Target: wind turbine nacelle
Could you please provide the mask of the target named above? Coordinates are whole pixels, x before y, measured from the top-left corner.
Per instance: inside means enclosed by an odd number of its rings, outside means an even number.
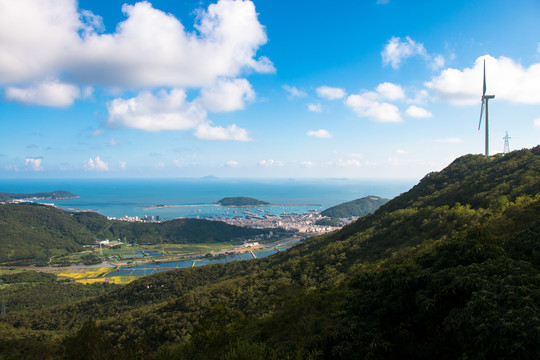
[[[487,100],[492,99],[496,98],[495,97],[495,95],[484,95],[483,98]]]

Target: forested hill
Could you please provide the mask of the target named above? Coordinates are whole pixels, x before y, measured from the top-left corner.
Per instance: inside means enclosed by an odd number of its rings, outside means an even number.
[[[72,358],[81,354],[89,358],[206,359],[495,359],[534,359],[540,354],[538,306],[540,302],[540,165],[540,146],[500,156],[485,157],[469,155],[459,159],[442,171],[425,177],[417,186],[340,231],[311,239],[284,252],[262,259],[184,269],[152,275],[90,300],[31,312],[11,312],[0,318],[0,351],[7,356],[37,353],[55,358]]]
[[[248,197],[225,197],[216,203],[222,206],[260,206],[269,205],[269,203],[267,202]]]
[[[120,239],[139,244],[225,242],[241,239],[246,239],[269,231],[265,230],[238,227],[226,224],[222,222],[194,219],[177,219],[160,223],[152,223],[112,221],[99,214],[88,212],[72,213],[54,207],[30,203],[0,205],[0,263],[5,262],[25,264],[31,263],[44,264],[52,256],[83,250],[82,245],[89,244],[96,244],[97,240],[112,239]]]
[[[17,199],[66,199],[79,197],[77,195],[66,191],[60,190],[50,192],[43,192],[27,194],[19,193],[12,193],[0,192],[0,202]]]
[[[321,215],[333,218],[338,218],[359,217],[375,211],[381,206],[388,202],[390,200],[376,196],[368,196],[331,207],[321,212]]]

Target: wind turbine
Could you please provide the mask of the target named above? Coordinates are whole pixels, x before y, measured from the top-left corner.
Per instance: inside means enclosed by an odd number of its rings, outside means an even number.
[[[489,140],[488,117],[488,101],[495,98],[495,95],[486,95],[486,79],[485,62],[484,58],[484,67],[483,86],[483,90],[481,110],[479,123],[478,130],[480,130],[481,122],[484,109],[485,104],[485,157],[489,156]]]

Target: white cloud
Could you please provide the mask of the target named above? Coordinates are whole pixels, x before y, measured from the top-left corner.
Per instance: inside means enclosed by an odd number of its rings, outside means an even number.
[[[102,129],[98,129],[94,130],[91,134],[92,137],[96,137],[104,134],[106,132]]]
[[[513,103],[540,104],[540,63],[533,64],[529,68],[525,68],[520,64],[509,58],[503,57],[495,58],[488,55],[477,58],[473,67],[461,70],[449,68],[443,71],[424,85],[443,100],[458,105],[479,104],[481,100],[483,81],[483,60],[486,59],[487,94],[496,94],[495,101],[505,101]]]
[[[331,133],[327,130],[323,129],[318,129],[320,130],[312,130],[307,132],[307,135],[311,137],[322,138],[330,138],[332,137]]]
[[[268,160],[263,160],[259,161],[259,165],[265,167],[280,167],[284,166],[284,163],[282,161],[270,159]]]
[[[396,153],[401,155],[406,154],[406,151],[402,149],[398,149],[397,148]]]
[[[428,57],[427,51],[425,49],[423,44],[417,43],[408,36],[402,41],[400,37],[393,37],[389,40],[381,54],[382,55],[383,63],[386,65],[390,64],[394,69],[398,69],[403,59],[417,55]]]
[[[108,145],[111,146],[117,146],[122,144],[122,141],[120,141],[114,138],[110,138],[108,142]]]
[[[460,143],[464,142],[464,140],[457,138],[446,138],[442,139],[437,139],[436,142],[443,143]]]
[[[431,64],[431,68],[436,71],[442,69],[445,65],[445,60],[443,56],[442,55],[438,55],[434,57]]]
[[[125,170],[127,166],[127,162],[123,161],[119,161],[119,166],[121,170]]]
[[[251,141],[248,134],[247,130],[240,128],[233,124],[225,128],[218,126],[211,126],[212,123],[208,121],[198,126],[195,133],[196,137],[203,140],[220,140],[224,141],[228,140],[237,141],[243,141],[241,142]]]
[[[55,107],[67,107],[72,105],[75,99],[79,98],[81,94],[80,89],[76,86],[59,82],[58,80],[48,80],[29,87],[20,88],[18,87],[8,87],[6,90],[5,95],[8,100],[16,101],[21,103],[41,105]]]
[[[300,90],[294,86],[290,86],[290,85],[285,84],[281,87],[289,94],[289,98],[293,98],[297,97],[300,98],[305,97],[307,96],[306,92]]]
[[[325,86],[321,86],[316,89],[317,96],[324,98],[331,100],[338,99],[345,97],[346,93],[344,89],[340,88]]]
[[[223,165],[226,167],[228,167],[235,168],[239,166],[239,163],[237,161],[231,160],[229,161],[228,161]]]
[[[534,128],[539,129],[540,129],[540,118],[535,119],[533,120],[533,124]]]
[[[370,95],[360,94],[355,94],[347,97],[345,104],[360,117],[369,117],[379,122],[401,122],[402,120],[397,107],[392,104],[383,102],[383,103],[373,100]]]
[[[106,125],[112,128],[133,128],[147,131],[156,132],[167,130],[188,130],[193,129],[207,121],[206,118],[206,113],[198,103],[186,101],[186,92],[180,89],[173,89],[168,93],[162,89],[156,96],[150,92],[142,92],[137,96],[133,98],[125,100],[120,98],[115,99],[107,104],[109,115]]]
[[[198,14],[195,33],[186,31],[182,23],[171,14],[155,9],[146,1],[121,7],[127,19],[117,25],[114,33],[98,34],[102,27],[100,19],[89,12],[78,13],[76,0],[39,0],[17,1],[1,0],[4,4],[0,13],[0,32],[3,36],[0,51],[0,81],[4,83],[33,82],[60,75],[82,84],[121,87],[179,87],[207,86],[220,77],[235,77],[244,71],[271,72],[275,70],[270,60],[264,57],[255,58],[258,48],[267,42],[265,30],[258,20],[254,4],[250,1],[219,1]]]
[[[238,110],[245,108],[246,101],[251,101],[255,99],[255,94],[250,83],[245,79],[236,79],[228,80],[220,79],[212,86],[207,88],[203,88],[201,92],[200,102],[207,110],[215,112],[228,112]]]
[[[322,107],[320,103],[309,103],[308,106],[308,110],[314,112],[322,112]]]
[[[335,161],[331,161],[327,163],[328,166],[335,167],[361,167],[362,163],[357,159],[351,158],[353,159],[339,159]]]
[[[34,171],[41,171],[43,170],[42,163],[42,158],[40,157],[28,157],[26,158],[25,159],[25,164],[27,168],[29,168]]]
[[[425,109],[415,105],[412,105],[407,108],[406,113],[408,116],[416,118],[430,118],[433,116],[431,112]]]
[[[378,85],[376,89],[377,93],[378,93],[384,98],[390,100],[398,100],[403,99],[406,97],[404,92],[401,86],[392,83],[386,82]]]
[[[90,158],[84,165],[84,169],[91,171],[108,171],[109,169],[108,164],[105,162],[101,160],[99,156],[96,156],[94,159]]]
[[[317,164],[311,161],[303,161],[299,163],[301,164],[300,165],[307,168],[312,168],[316,166],[317,166]]]

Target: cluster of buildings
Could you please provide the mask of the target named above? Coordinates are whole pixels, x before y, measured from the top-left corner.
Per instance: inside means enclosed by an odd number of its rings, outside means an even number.
[[[133,216],[133,217],[125,215],[125,216],[120,218],[112,217],[107,217],[108,220],[114,220],[130,222],[140,222],[159,223],[164,221],[166,220],[161,219],[159,215],[153,216],[149,215],[145,215],[144,217]]]
[[[278,215],[266,214],[262,216],[253,216],[226,218],[218,219],[231,225],[256,228],[281,228],[290,231],[294,231],[302,233],[316,234],[320,234],[336,230],[338,227],[319,225],[315,224],[324,217],[318,212],[314,211],[300,214],[296,213],[290,213]]]

